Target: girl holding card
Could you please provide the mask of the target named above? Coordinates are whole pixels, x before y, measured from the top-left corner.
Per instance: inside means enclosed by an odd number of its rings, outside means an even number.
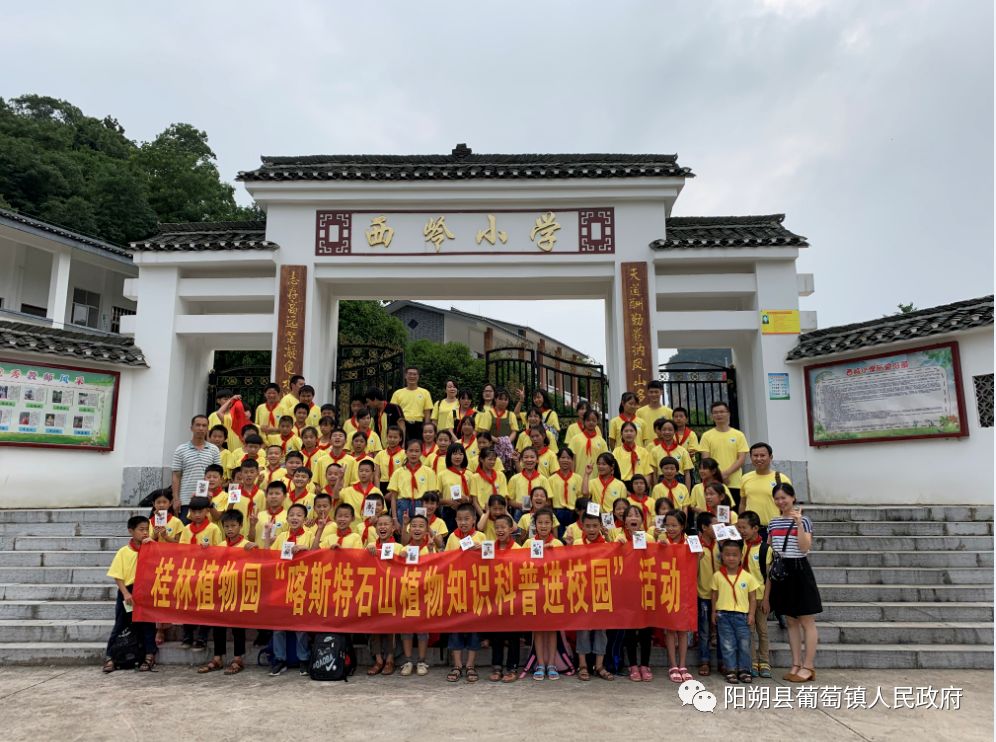
[[[648,682],[653,680],[653,675],[649,667],[651,645],[652,629],[648,627],[637,629],[627,629],[624,636],[624,640],[629,666],[629,680],[636,682],[643,681]],[[618,542],[634,544],[642,538],[645,549],[646,541],[646,534],[644,524],[644,512],[640,507],[627,503],[623,516],[623,531],[615,538]]]
[[[557,647],[557,631],[533,631],[533,643],[537,661],[533,676],[534,681],[541,681],[545,679],[554,680],[559,679],[559,673],[552,663],[556,655]],[[554,512],[548,508],[536,513],[534,517],[535,535],[523,544],[524,548],[529,549],[534,559],[540,560],[546,549],[563,546],[562,542],[555,538],[553,533],[554,523]]]
[[[686,666],[688,631],[665,630],[665,639],[669,665],[668,677],[672,682],[681,683],[694,679]],[[671,509],[664,514],[664,527],[657,540],[661,543],[684,548],[688,546],[687,538],[684,532],[686,524],[686,518],[684,513],[678,510]]]

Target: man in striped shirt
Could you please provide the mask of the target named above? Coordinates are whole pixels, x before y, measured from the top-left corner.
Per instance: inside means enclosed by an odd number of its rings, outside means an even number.
[[[190,428],[192,436],[191,440],[178,446],[174,452],[172,460],[172,487],[173,509],[186,524],[186,513],[191,497],[195,494],[197,481],[203,479],[207,466],[220,463],[220,451],[216,446],[206,440],[209,425],[207,415],[196,415],[192,418]]]

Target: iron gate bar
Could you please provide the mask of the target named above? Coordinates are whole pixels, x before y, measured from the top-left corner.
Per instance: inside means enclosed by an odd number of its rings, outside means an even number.
[[[671,407],[682,406],[689,410],[689,426],[699,435],[712,427],[709,416],[712,403],[719,401],[725,401],[730,407],[732,427],[740,428],[738,400],[735,368],[702,362],[679,362],[668,364],[663,364],[658,367],[658,377],[665,387],[664,403]]]
[[[264,401],[263,391],[266,385],[270,383],[270,366],[244,366],[217,371],[213,369],[209,372],[208,380],[206,406],[206,415],[217,411],[216,396],[218,389],[230,389],[233,393],[242,395],[243,406],[251,419],[254,414],[256,407]]]
[[[346,344],[338,346],[336,362],[336,376],[331,385],[331,403],[336,406],[340,421],[349,418],[349,402],[353,395],[364,396],[367,389],[373,386],[381,389],[388,400],[395,390],[404,386],[405,353],[403,349],[375,345]]]

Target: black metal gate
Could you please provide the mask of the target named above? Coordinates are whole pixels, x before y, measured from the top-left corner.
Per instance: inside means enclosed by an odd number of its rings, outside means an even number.
[[[389,400],[393,391],[404,386],[405,357],[404,350],[385,346],[369,345],[340,345],[337,352],[336,367],[336,376],[332,383],[332,403],[336,405],[340,420],[348,419],[350,399],[354,396],[364,396],[367,389],[374,387],[379,388]]]
[[[511,391],[521,388],[525,389],[528,409],[528,401],[535,390],[541,389],[547,393],[560,419],[562,429],[576,421],[575,407],[580,400],[588,401],[602,417],[602,427],[605,431],[607,409],[608,382],[602,365],[565,359],[542,351],[517,347],[502,347],[485,352],[486,378],[499,387],[505,387]]]
[[[672,408],[683,407],[688,410],[690,427],[699,434],[711,428],[710,409],[713,402],[722,401],[729,405],[731,413],[731,426],[740,428],[739,418],[735,368],[706,363],[692,362],[678,362],[659,366],[659,379],[664,385],[664,404]]]
[[[241,395],[243,404],[247,414],[252,417],[257,406],[264,402],[264,388],[271,382],[270,367],[260,365],[231,368],[218,371],[213,369],[209,372],[206,405],[205,409],[207,414],[217,411],[216,397],[218,389],[229,389],[235,394]]]

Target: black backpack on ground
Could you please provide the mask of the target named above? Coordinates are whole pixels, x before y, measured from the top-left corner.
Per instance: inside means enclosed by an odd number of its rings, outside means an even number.
[[[108,654],[117,670],[132,669],[138,666],[143,658],[143,650],[136,633],[131,627],[126,627],[115,639],[111,645]]]
[[[352,652],[348,636],[340,633],[316,633],[314,639],[308,670],[310,678],[317,681],[346,681],[355,668],[355,657]]]

